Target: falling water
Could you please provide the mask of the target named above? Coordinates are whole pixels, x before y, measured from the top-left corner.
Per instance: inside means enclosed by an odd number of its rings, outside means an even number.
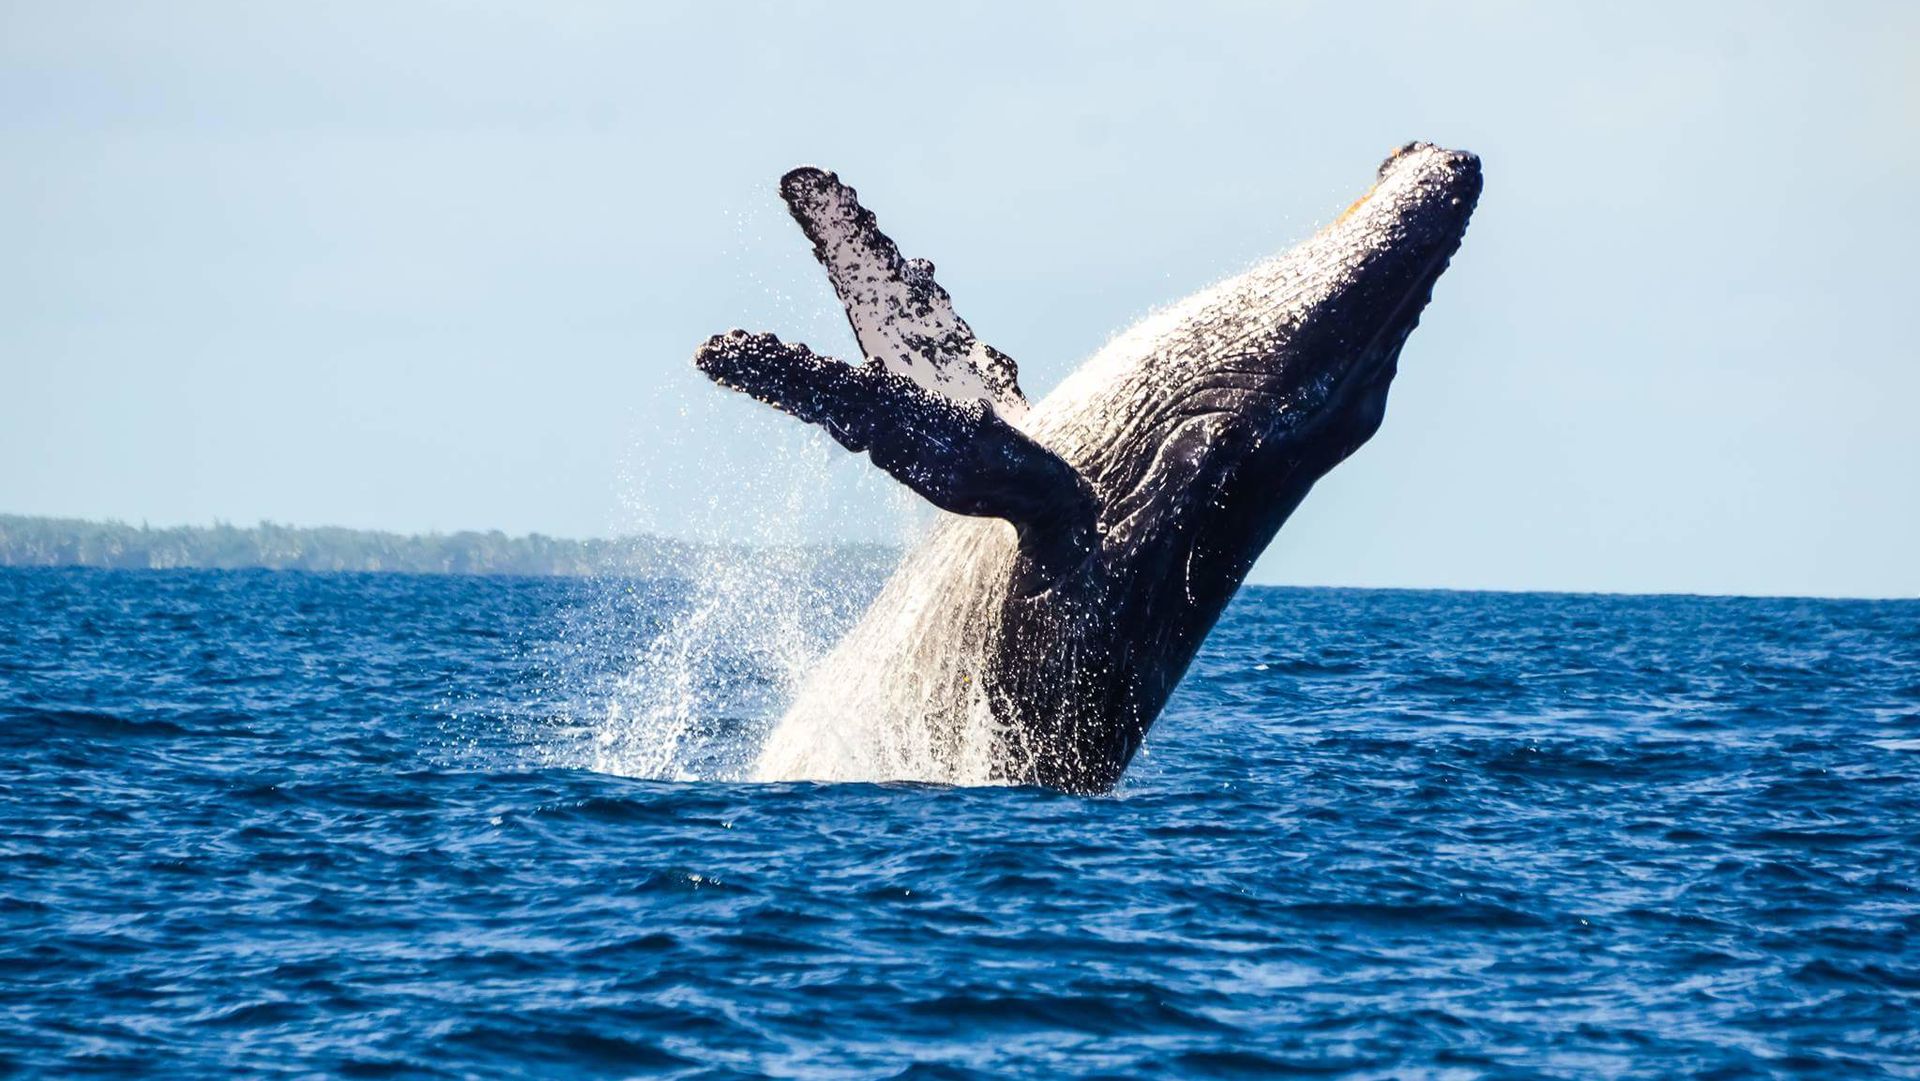
[[[664,581],[610,566],[571,618],[552,663],[556,721],[542,736],[551,761],[620,776],[669,780],[918,780],[957,784],[992,783],[996,778],[992,754],[1001,734],[982,694],[981,651],[956,646],[993,632],[1000,598],[990,583],[1006,582],[1012,531],[1002,522],[940,515],[933,523],[904,495],[892,504],[905,541],[926,537],[896,569],[898,550],[798,543],[798,526],[819,513],[835,458],[811,435],[795,432],[767,470],[710,483],[735,510],[725,526],[735,540],[697,546],[681,577]]]
[[[799,687],[796,701],[774,728],[752,771],[759,780],[915,780],[957,784],[988,784],[998,780],[995,752],[1002,733],[985,697],[984,650],[963,647],[995,633],[1014,550],[1011,528],[1002,521],[946,517],[900,568],[861,621]]]
[[[599,585],[602,593],[570,634],[608,642],[613,658],[596,673],[575,665],[571,737],[562,743],[572,764],[623,776],[680,780],[744,778],[775,719],[798,687],[873,594],[898,550],[804,543],[801,529],[831,501],[832,461],[817,436],[787,431],[771,463],[752,476],[705,482],[729,511],[717,519],[674,581],[636,579],[614,568]]]

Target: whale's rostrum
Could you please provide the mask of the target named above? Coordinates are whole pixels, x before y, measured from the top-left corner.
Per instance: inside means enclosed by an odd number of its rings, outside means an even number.
[[[1402,347],[1462,237],[1482,184],[1475,156],[1410,142],[1382,163],[1372,190],[1296,249],[1161,310],[1114,338],[1041,402],[1028,407],[1012,359],[975,338],[924,260],[905,258],[835,175],[806,167],[786,174],[780,189],[845,306],[865,362],[849,365],[767,335],[733,331],[707,341],[694,359],[711,378],[816,424],[946,511],[857,624],[804,683],[758,755],[757,778],[1034,783],[1083,792],[1111,788],[1253,562],[1318,479],[1377,431]]]

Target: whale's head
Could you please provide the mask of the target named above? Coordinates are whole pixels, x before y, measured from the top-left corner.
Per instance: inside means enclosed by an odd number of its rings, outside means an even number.
[[[1202,636],[1247,570],[1315,481],[1365,442],[1379,426],[1403,345],[1460,242],[1482,187],[1480,163],[1473,155],[1410,142],[1382,162],[1373,187],[1324,228],[1291,251],[1154,315],[1115,339],[1044,403],[1032,427],[1090,480],[1098,500],[1102,576],[1120,585],[1111,595],[1153,607],[1155,618],[1193,620]]]

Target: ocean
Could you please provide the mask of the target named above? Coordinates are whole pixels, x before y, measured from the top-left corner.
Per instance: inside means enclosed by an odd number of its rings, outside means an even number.
[[[25,1076],[730,1077],[1920,1077],[1920,602],[1247,588],[1230,607],[1116,792],[1093,799],[1025,788],[735,782],[799,672],[858,610],[871,584],[827,584],[731,600],[698,582],[200,571],[0,570],[0,1073]]]

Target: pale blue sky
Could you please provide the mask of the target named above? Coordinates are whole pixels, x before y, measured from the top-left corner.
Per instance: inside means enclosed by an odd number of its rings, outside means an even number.
[[[479,528],[585,535],[640,529],[767,536],[896,536],[907,507],[872,470],[773,412],[707,386],[687,362],[694,344],[733,324],[777,331],[847,355],[851,341],[772,188],[786,167],[816,162],[850,179],[909,253],[931,257],[976,332],[1018,359],[1029,392],[1045,392],[1111,334],[1145,312],[1302,238],[1361,193],[1387,150],[1414,137],[1480,152],[1487,188],[1467,242],[1408,347],[1382,434],[1317,489],[1256,570],[1255,581],[1329,584],[1920,595],[1920,370],[1910,328],[1920,231],[1920,4],[1182,4],[769,6],[593,4],[58,4],[0,7],[0,511],[178,522],[261,519],[408,530]]]

